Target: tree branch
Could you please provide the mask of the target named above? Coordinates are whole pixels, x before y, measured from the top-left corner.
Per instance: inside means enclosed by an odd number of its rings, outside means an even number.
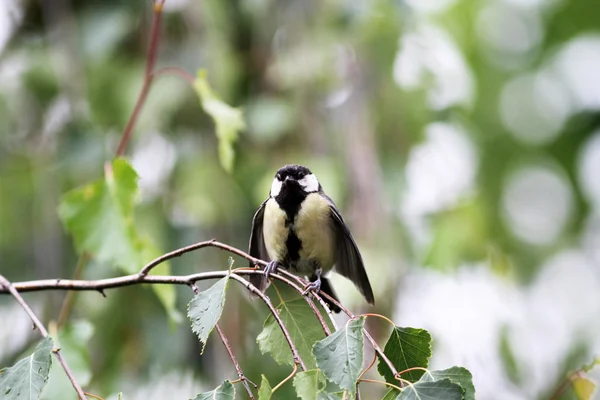
[[[266,266],[266,262],[251,256],[243,251],[212,239],[181,248],[161,256],[144,266],[138,274],[92,281],[51,279],[15,283],[14,287],[21,292],[47,290],[95,290],[101,292],[107,289],[144,283],[155,284],[174,284],[189,285],[200,280],[223,278],[227,275],[228,271],[215,271],[200,273],[184,276],[148,276],[149,272],[160,263],[204,247],[216,247],[246,259],[255,265]],[[266,296],[239,275],[264,274],[263,270],[239,269],[230,275],[263,299],[270,309],[280,326],[284,327],[276,311]],[[292,279],[304,285],[302,279],[281,268],[277,273],[269,275],[291,286],[302,294],[303,290],[297,285],[293,284]],[[398,372],[392,363],[369,333],[365,330],[365,336],[381,359],[385,362],[395,376],[398,376]],[[326,297],[340,308],[350,318],[357,317],[336,300],[321,291],[318,295],[311,290],[310,295],[315,297],[325,309],[327,309],[321,297]],[[319,312],[315,312],[322,325],[326,326]],[[0,288],[0,294],[8,292],[4,289]],[[284,335],[289,340],[289,335]]]
[[[115,155],[117,157],[124,156],[127,145],[131,137],[134,128],[142,108],[146,100],[153,78],[152,72],[156,61],[162,13],[165,0],[155,0],[153,7],[153,16],[150,34],[150,38],[147,55],[145,71],[141,90],[131,115],[124,130]]]
[[[49,336],[47,331],[28,304],[14,287],[4,276],[0,275],[0,286],[12,295],[25,311],[32,321],[34,325],[40,332],[44,338]],[[53,350],[55,356],[61,365],[69,379],[80,400],[86,400],[85,394],[81,387],[76,380],[66,361],[62,356],[60,349],[55,347]]]

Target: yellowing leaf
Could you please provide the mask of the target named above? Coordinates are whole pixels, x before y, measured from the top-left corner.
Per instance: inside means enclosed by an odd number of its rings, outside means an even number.
[[[595,383],[587,377],[578,376],[572,379],[572,385],[574,392],[576,396],[579,400],[591,400],[596,387]]]

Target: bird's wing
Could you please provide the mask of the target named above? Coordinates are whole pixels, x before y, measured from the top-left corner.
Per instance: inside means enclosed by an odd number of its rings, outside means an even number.
[[[363,295],[368,303],[374,305],[374,297],[370,283],[364,267],[362,258],[356,243],[335,204],[328,196],[321,194],[328,200],[330,207],[330,214],[336,237],[337,252],[336,257],[336,271],[351,280],[357,287]]]
[[[254,216],[252,223],[252,230],[249,242],[249,254],[253,257],[266,261],[270,260],[264,241],[263,232],[263,221],[265,206],[268,200],[267,198],[260,206]],[[267,282],[263,275],[250,275],[250,282],[256,286],[261,291],[265,289],[267,285]],[[255,264],[249,262],[251,268],[253,268]]]

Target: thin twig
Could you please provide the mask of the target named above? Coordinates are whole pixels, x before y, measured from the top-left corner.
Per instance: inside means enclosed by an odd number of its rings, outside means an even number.
[[[303,371],[306,371],[306,367],[292,339],[279,314],[266,295],[247,280],[236,274],[231,273],[230,277],[242,284],[253,293],[260,297],[267,306],[278,324],[292,352],[294,363],[299,364]],[[247,271],[250,272],[264,272],[262,271]]]
[[[292,353],[294,363],[299,364],[303,371],[306,371],[306,367],[288,331],[280,317],[279,314],[267,296],[255,286],[248,281],[237,274],[229,271],[220,271],[224,276],[228,276],[232,279],[243,285],[252,293],[256,294],[265,304],[269,309],[283,333],[284,336]],[[199,279],[193,279],[194,275],[192,275],[187,278],[192,277],[186,284],[191,287],[197,294],[197,287],[193,284]],[[250,274],[258,273],[260,274],[264,271],[258,271],[248,269],[250,270],[239,272]],[[147,276],[145,277],[138,277],[138,279],[145,279],[143,280],[158,278],[158,276]]]
[[[236,248],[213,240],[194,244],[168,253],[150,262],[137,274],[94,281],[59,280],[61,279],[41,280],[15,283],[15,288],[21,292],[53,289],[64,290],[95,290],[101,292],[106,289],[145,283],[156,284],[178,284],[187,285],[198,280],[221,278],[227,275],[227,271],[216,271],[201,273],[185,276],[146,276],[154,267],[167,260],[204,247],[215,247],[239,256],[251,262],[255,265],[266,266],[266,262],[256,258]],[[385,362],[395,376],[398,377],[398,372],[370,334],[365,330],[365,336],[381,359]],[[321,291],[318,295],[311,293],[315,298],[325,297],[335,304],[339,306],[342,311],[351,318],[355,318],[354,314],[332,297]],[[277,274],[270,274],[274,278],[286,282],[283,278],[292,279],[299,281],[302,279],[281,268]],[[241,275],[264,274],[262,270],[250,270],[243,271],[237,273]],[[260,295],[266,299],[266,296],[255,288]],[[0,294],[7,292],[0,287]],[[296,284],[294,288],[300,288]]]
[[[10,293],[26,312],[32,321],[34,325],[39,331],[44,338],[48,337],[49,335],[46,329],[28,304],[14,287],[4,276],[0,275],[0,285]],[[62,356],[59,348],[54,348],[53,353],[63,368],[80,400],[86,400],[85,394],[81,387],[76,380],[66,361]]]
[[[252,391],[248,383],[250,381],[246,378],[241,369],[240,365],[232,351],[230,346],[228,340],[220,327],[218,322],[215,327],[218,334],[226,349],[229,356],[232,361],[237,372],[238,376],[246,390],[250,399],[254,400],[254,396]],[[253,382],[252,384],[257,387]]]
[[[162,13],[165,0],[156,0],[153,6],[153,16],[150,34],[150,39],[148,47],[145,71],[142,86],[137,100],[135,106],[124,130],[115,155],[117,157],[125,155],[125,151],[142,108],[146,100],[153,78],[152,72],[156,61]]]

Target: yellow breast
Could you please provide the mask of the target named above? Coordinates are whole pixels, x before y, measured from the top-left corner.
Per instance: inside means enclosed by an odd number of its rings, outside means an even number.
[[[303,260],[317,259],[325,272],[329,271],[335,262],[335,236],[331,225],[329,203],[317,193],[310,193],[304,201],[296,218],[294,224],[296,233],[302,243],[302,247],[300,251],[300,258]]]
[[[282,261],[286,253],[286,241],[288,234],[288,227],[286,227],[286,214],[278,205],[275,200],[271,198],[266,202],[263,220],[263,235],[267,252],[271,260]]]

